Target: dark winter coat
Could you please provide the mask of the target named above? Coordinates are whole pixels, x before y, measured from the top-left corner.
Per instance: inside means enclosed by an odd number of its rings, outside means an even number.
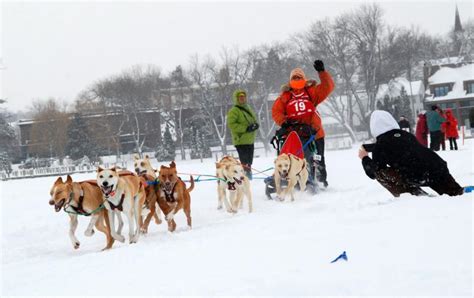
[[[404,130],[408,132],[411,132],[411,127],[409,121],[405,119],[401,120],[398,123],[400,127],[400,129]]]
[[[234,105],[229,111],[227,115],[227,124],[231,131],[233,145],[247,145],[254,144],[257,132],[257,131],[248,132],[247,129],[250,124],[257,123],[257,118],[253,110],[249,104],[239,104],[238,101],[237,95],[246,91],[240,90],[236,90],[233,94],[233,101]]]
[[[422,186],[430,186],[436,190],[438,185],[443,184],[450,176],[447,164],[438,154],[420,144],[413,135],[405,131],[398,129],[393,129],[378,136],[371,158],[367,156],[362,159],[363,167],[366,173],[371,179],[375,179],[376,171],[390,167],[398,171],[400,175],[406,182]]]
[[[418,116],[418,120],[416,126],[416,132],[415,130],[416,137],[419,142],[426,147],[428,146],[428,141],[427,137],[429,133],[427,125],[426,115],[424,114],[419,114]]]

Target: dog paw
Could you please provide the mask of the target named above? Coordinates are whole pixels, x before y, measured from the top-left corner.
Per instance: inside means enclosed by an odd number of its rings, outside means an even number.
[[[160,219],[155,219],[155,223],[158,225],[162,223],[162,220]]]
[[[166,215],[166,220],[169,221],[173,220],[174,216],[174,215],[171,211],[170,213]]]
[[[95,232],[94,229],[89,230],[91,231],[87,230],[86,230],[84,234],[86,235],[84,236],[91,237],[93,235],[94,235]]]
[[[233,214],[237,213],[237,210],[233,208],[231,208],[227,209],[228,214],[229,213],[233,213]]]
[[[124,243],[125,241],[125,237],[119,234],[115,235],[112,235],[113,238],[118,241]]]
[[[147,234],[147,228],[143,227],[140,228],[140,233],[143,234]]]
[[[80,246],[80,242],[78,241],[73,244],[74,249],[78,249]]]
[[[221,205],[220,204],[217,208],[217,210],[219,210],[223,209],[223,206]]]

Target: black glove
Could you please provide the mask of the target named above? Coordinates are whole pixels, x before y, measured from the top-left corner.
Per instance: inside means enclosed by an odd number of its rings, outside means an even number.
[[[259,128],[259,124],[257,123],[254,123],[250,124],[247,128],[247,132],[252,132],[258,129]]]
[[[285,129],[294,125],[297,124],[297,121],[292,120],[288,120],[286,121],[283,123],[282,123],[281,127]]]
[[[320,60],[315,60],[313,64],[314,69],[318,72],[324,71],[325,70],[324,65],[324,63]]]

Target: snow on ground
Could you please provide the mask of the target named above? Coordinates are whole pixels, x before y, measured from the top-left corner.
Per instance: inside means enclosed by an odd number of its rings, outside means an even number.
[[[233,215],[217,210],[215,182],[200,182],[192,193],[193,230],[189,231],[185,228],[185,216],[178,213],[178,233],[167,233],[165,225],[150,224],[149,234],[133,245],[116,243],[111,251],[100,252],[105,245],[105,238],[101,232],[90,238],[83,235],[88,218],[80,218],[80,224],[76,234],[82,243],[80,249],[74,251],[68,237],[68,219],[65,213],[55,213],[48,204],[50,187],[56,177],[0,182],[2,226],[2,295],[288,295],[472,295],[472,194],[454,198],[439,196],[419,198],[404,194],[396,200],[379,185],[364,175],[355,147],[349,150],[326,152],[330,187],[316,196],[299,195],[296,201],[283,203],[265,200],[263,181],[257,180],[252,181],[255,213],[248,214],[246,204],[240,213]],[[473,184],[472,142],[468,142],[460,151],[440,152],[441,156],[448,161],[451,172],[461,185]],[[198,161],[179,162],[178,171],[185,172],[213,173],[213,160],[202,164]],[[256,158],[254,168],[265,169],[273,164],[273,157]],[[342,251],[347,251],[349,260],[330,264]],[[74,180],[94,178],[93,174],[73,175]]]

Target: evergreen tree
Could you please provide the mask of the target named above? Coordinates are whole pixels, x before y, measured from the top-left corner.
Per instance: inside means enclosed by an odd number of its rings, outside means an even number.
[[[406,119],[410,121],[414,119],[413,114],[411,107],[410,99],[404,87],[403,86],[400,92],[399,114],[399,116],[405,116]]]
[[[186,132],[187,138],[191,140],[191,159],[199,159],[208,158],[212,157],[212,153],[210,148],[209,139],[210,133],[212,130],[203,115],[196,115],[186,120],[186,124],[187,128]]]
[[[20,156],[16,145],[18,144],[17,137],[13,128],[7,121],[8,114],[4,111],[0,111],[0,171],[4,171],[9,174],[12,170],[11,166],[12,158]],[[0,105],[6,101],[0,100]]]
[[[7,152],[3,151],[4,152],[0,152],[0,171],[4,171],[8,174],[10,174],[12,171],[11,163],[11,159],[8,154]]]
[[[75,160],[86,156],[90,157],[94,157],[98,154],[98,150],[97,146],[90,137],[87,125],[84,120],[80,114],[76,113],[69,126],[67,132],[67,142],[65,151],[65,155],[69,156]]]
[[[162,138],[162,142],[161,143],[157,145],[157,149],[155,155],[156,159],[159,161],[171,161],[175,159],[176,153],[175,155],[176,147],[176,146],[171,134],[170,129],[168,124],[167,124]]]

